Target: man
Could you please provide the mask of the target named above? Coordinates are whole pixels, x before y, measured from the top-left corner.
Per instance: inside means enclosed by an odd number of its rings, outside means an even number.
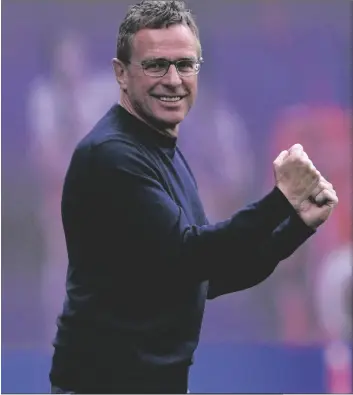
[[[197,191],[195,180],[177,145],[178,126],[190,109],[196,96],[198,74],[201,62],[201,51],[197,28],[190,14],[181,2],[146,0],[131,8],[120,28],[118,42],[117,58],[113,61],[116,77],[121,89],[121,105],[114,105],[75,150],[66,178],[63,192],[62,213],[69,259],[67,282],[67,294],[62,315],[59,319],[52,367],[50,375],[53,393],[187,393],[188,370],[197,344],[206,299],[254,286],[270,275],[278,263],[293,253],[328,217],[338,200],[331,184],[324,181],[299,144],[281,153],[274,163],[276,186],[266,197],[239,212],[226,221],[212,225],[208,224]]]

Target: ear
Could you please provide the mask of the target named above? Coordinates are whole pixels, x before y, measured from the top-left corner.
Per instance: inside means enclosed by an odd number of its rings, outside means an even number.
[[[127,78],[128,78],[126,65],[123,62],[116,58],[113,58],[112,62],[116,79],[122,90],[125,91],[127,88]]]

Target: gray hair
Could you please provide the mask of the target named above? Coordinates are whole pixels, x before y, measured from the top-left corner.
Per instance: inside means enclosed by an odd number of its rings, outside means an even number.
[[[167,28],[171,26],[180,24],[188,26],[199,42],[200,41],[198,28],[190,10],[186,8],[184,1],[178,0],[143,0],[137,4],[130,7],[128,12],[119,29],[117,44],[117,58],[124,62],[129,62],[131,55],[132,41],[134,36],[138,31],[146,28],[153,29],[158,29]]]

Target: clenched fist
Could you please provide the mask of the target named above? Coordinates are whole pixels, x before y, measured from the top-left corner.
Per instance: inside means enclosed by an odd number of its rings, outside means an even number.
[[[313,164],[304,151],[302,145],[296,144],[287,151],[282,151],[273,163],[274,167],[274,173],[277,186],[297,211],[298,211],[302,202],[309,198],[318,186],[321,175],[316,169]]]
[[[274,172],[277,186],[288,199],[304,222],[310,227],[315,229],[327,220],[333,209],[338,204],[338,199],[335,191],[332,185],[323,178],[306,154],[300,144],[296,144],[287,151],[282,151],[274,162]]]
[[[333,187],[328,181],[321,177],[318,185],[315,189],[310,197],[301,204],[298,213],[299,215],[306,224],[312,228],[315,229],[327,220],[335,206],[338,204],[338,198],[336,192]]]

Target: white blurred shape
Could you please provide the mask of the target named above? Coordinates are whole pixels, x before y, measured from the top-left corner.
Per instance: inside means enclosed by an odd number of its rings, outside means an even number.
[[[350,291],[352,284],[352,253],[353,251],[352,244],[347,244],[328,254],[321,264],[317,275],[316,292],[316,298],[318,315],[319,321],[329,338],[345,339],[352,335],[352,296]]]

